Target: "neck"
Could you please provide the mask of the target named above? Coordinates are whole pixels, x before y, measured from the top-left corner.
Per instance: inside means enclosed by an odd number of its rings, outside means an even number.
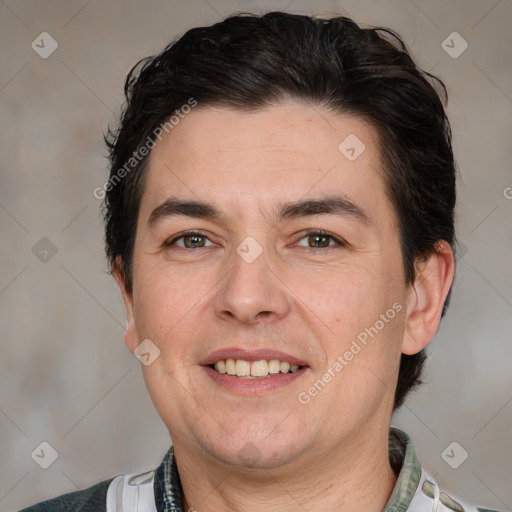
[[[391,494],[397,478],[390,466],[388,451],[388,431],[376,433],[364,439],[360,436],[351,444],[344,444],[341,449],[333,451],[310,450],[316,454],[304,455],[282,466],[262,469],[250,469],[227,465],[212,458],[205,460],[204,453],[199,457],[187,450],[181,450],[179,445],[173,445],[183,488],[185,510],[199,510],[203,512],[211,512],[222,510],[233,512],[250,512],[264,510],[271,512],[298,510],[351,511],[382,512]]]

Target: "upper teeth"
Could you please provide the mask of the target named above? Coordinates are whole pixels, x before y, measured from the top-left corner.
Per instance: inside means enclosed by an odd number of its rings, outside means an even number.
[[[228,359],[224,360],[219,360],[215,365],[215,370],[221,373],[226,373],[229,375],[235,375],[239,377],[244,377],[248,378],[255,377],[265,377],[271,374],[294,372],[298,370],[299,366],[295,365],[291,365],[287,362],[283,362],[275,359],[271,360],[260,360],[251,362],[239,359]]]

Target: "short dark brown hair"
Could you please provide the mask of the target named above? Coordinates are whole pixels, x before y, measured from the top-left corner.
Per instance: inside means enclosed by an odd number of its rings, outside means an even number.
[[[447,92],[442,81],[417,67],[399,36],[389,29],[376,27],[363,28],[345,16],[326,19],[280,12],[272,12],[264,15],[238,14],[211,26],[193,28],[159,54],[141,60],[128,74],[125,84],[126,105],[123,111],[119,128],[108,132],[105,139],[109,149],[111,166],[109,186],[105,188],[104,215],[106,227],[106,251],[111,267],[120,256],[128,290],[132,285],[132,263],[139,207],[144,187],[148,156],[140,157],[140,149],[155,139],[158,127],[165,123],[193,98],[200,106],[217,105],[248,111],[267,107],[289,98],[328,108],[333,112],[351,114],[366,120],[377,130],[387,192],[398,216],[405,282],[409,284],[416,278],[415,262],[435,252],[439,240],[446,240],[455,251],[454,217],[456,172],[452,150],[450,126],[443,105]],[[409,391],[418,384],[425,359],[425,352],[412,355],[402,355],[394,404],[398,409]],[[127,168],[126,164],[135,155],[134,166]]]

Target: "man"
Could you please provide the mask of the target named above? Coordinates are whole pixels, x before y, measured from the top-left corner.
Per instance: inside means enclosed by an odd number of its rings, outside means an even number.
[[[233,16],[213,26],[192,29],[158,56],[146,59],[131,71],[126,82],[127,103],[119,130],[106,137],[111,153],[111,178],[94,194],[105,199],[106,247],[112,271],[123,295],[128,318],[125,342],[140,359],[150,395],[174,442],[158,469],[139,475],[124,475],[26,510],[251,511],[448,511],[483,511],[446,494],[420,466],[407,434],[390,427],[392,414],[419,381],[426,347],[435,334],[448,300],[454,273],[455,170],[449,125],[437,90],[444,84],[417,68],[397,35],[383,29],[363,29],[347,18],[319,19],[276,12],[261,16]]]

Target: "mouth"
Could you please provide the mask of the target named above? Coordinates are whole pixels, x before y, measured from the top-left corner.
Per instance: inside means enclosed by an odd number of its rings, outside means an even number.
[[[251,348],[250,350],[245,348],[234,347],[215,351],[204,359],[200,364],[213,382],[225,389],[236,394],[246,395],[265,394],[285,387],[301,377],[310,369],[306,362],[291,355],[276,350]]]
[[[244,379],[263,379],[282,374],[295,373],[305,366],[292,364],[287,361],[282,361],[278,359],[263,359],[254,361],[250,361],[242,359],[237,359],[230,358],[226,359],[221,359],[214,363],[208,366],[216,372]]]

